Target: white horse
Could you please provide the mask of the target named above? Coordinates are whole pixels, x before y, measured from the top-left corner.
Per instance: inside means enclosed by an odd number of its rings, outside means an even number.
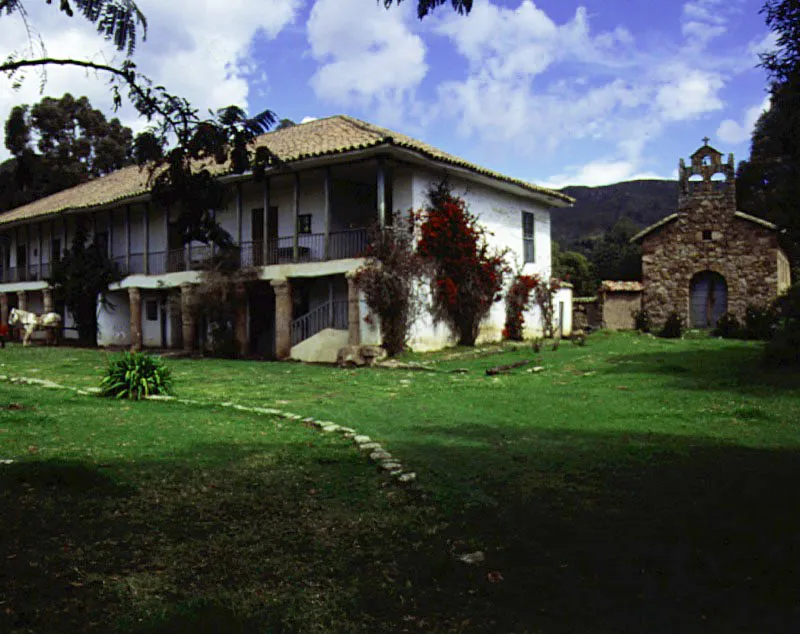
[[[51,342],[57,345],[58,339],[58,331],[61,326],[61,317],[58,313],[52,312],[46,313],[41,316],[31,312],[13,308],[10,312],[8,322],[10,326],[19,325],[24,329],[23,346],[29,346],[32,335],[37,330],[51,330]]]

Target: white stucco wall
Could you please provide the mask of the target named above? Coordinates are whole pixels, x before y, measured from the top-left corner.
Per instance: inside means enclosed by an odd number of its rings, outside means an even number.
[[[130,332],[130,311],[128,294],[127,290],[109,292],[107,298],[111,305],[107,308],[99,306],[98,311],[98,346],[127,346],[131,345]]]
[[[499,249],[508,249],[508,260],[512,267],[526,275],[538,274],[545,279],[549,279],[551,271],[550,210],[542,203],[457,178],[450,178],[450,184],[454,194],[464,199],[470,212],[476,215],[479,221],[489,231],[488,240],[491,245]],[[453,343],[453,336],[444,325],[434,325],[431,316],[426,312],[413,329],[410,344],[413,349],[422,350],[437,349]],[[501,301],[493,304],[488,317],[481,326],[478,343],[501,340],[505,319],[505,304]],[[441,175],[419,170],[414,173],[412,185],[412,204],[418,210],[427,204],[427,189],[440,180]],[[533,213],[535,221],[534,228],[535,262],[523,263],[523,238],[522,211]],[[528,328],[535,332],[541,332],[541,320],[538,310],[533,309],[526,319]],[[571,313],[571,303],[564,309]]]

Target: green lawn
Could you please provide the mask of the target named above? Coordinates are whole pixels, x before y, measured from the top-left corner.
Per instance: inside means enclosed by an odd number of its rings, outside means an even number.
[[[297,424],[218,408],[162,403],[119,403],[38,388],[0,384],[0,458],[15,458],[15,464],[0,467],[0,529],[5,577],[0,576],[0,631],[218,631],[233,631],[264,631],[709,632],[796,631],[800,624],[800,497],[794,484],[800,465],[800,375],[763,369],[758,344],[700,338],[677,341],[600,333],[579,348],[567,343],[537,355],[525,346],[495,354],[466,352],[409,357],[431,371],[357,369],[216,360],[171,360],[179,396],[211,403],[226,401],[277,408],[349,425],[379,441],[419,475],[418,487],[406,490],[391,485],[348,444]],[[81,387],[96,385],[107,355],[101,351],[10,347],[0,353],[0,374],[46,378]],[[530,358],[545,370],[486,377],[485,368]],[[484,551],[486,563],[467,567],[453,553]]]

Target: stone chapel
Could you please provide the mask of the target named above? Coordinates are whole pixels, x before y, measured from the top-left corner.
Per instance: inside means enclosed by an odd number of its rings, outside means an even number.
[[[749,304],[765,306],[790,286],[790,267],[788,258],[779,243],[779,230],[774,224],[736,209],[735,168],[732,153],[725,162],[721,153],[709,145],[706,138],[703,146],[692,155],[688,167],[682,158],[679,165],[679,192],[677,212],[666,217],[633,237],[642,246],[642,304],[655,324],[663,323],[671,312],[676,311],[690,328],[712,328],[723,313],[730,312],[741,321]]]

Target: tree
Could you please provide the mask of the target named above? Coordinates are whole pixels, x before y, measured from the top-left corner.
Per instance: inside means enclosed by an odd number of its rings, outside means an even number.
[[[93,109],[86,96],[76,99],[68,93],[59,99],[47,97],[32,106],[20,105],[13,108],[5,124],[5,145],[14,156],[0,177],[0,211],[18,206],[116,170],[133,162],[133,132],[114,118],[109,122],[100,110]]]
[[[768,26],[777,37],[775,50],[761,56],[761,65],[767,70],[770,82],[771,108],[761,116],[753,132],[750,159],[739,164],[737,194],[740,208],[773,221],[786,230],[788,253],[796,265],[800,259],[800,218],[796,203],[800,196],[800,2],[796,0],[767,0],[762,10]]]
[[[504,274],[511,272],[505,260],[507,252],[491,249],[488,244],[486,231],[478,222],[477,217],[469,212],[464,201],[453,195],[446,180],[428,188],[429,204],[425,211],[420,231],[421,235],[417,248],[418,254],[428,262],[431,268],[433,316],[435,320],[446,323],[457,336],[459,345],[473,346],[478,336],[481,322],[487,317],[493,303],[500,300]]]
[[[597,286],[597,280],[592,273],[592,268],[588,259],[582,254],[576,251],[561,251],[558,242],[552,240],[552,265],[553,277],[572,283],[574,295],[577,297],[594,294]]]
[[[396,216],[392,227],[373,227],[365,265],[357,272],[357,285],[363,292],[370,311],[376,315],[380,324],[383,347],[391,357],[403,351],[412,326],[420,311],[419,283],[422,276],[422,263],[414,248],[414,215],[404,218]]]
[[[600,280],[641,280],[641,249],[637,244],[633,244],[629,241],[639,230],[630,219],[623,217],[616,223],[612,229],[605,232],[602,237],[593,244],[589,258],[593,267],[596,278]]]
[[[97,337],[97,317],[98,297],[101,305],[110,306],[106,299],[109,285],[122,279],[120,273],[110,260],[106,252],[93,243],[87,245],[88,239],[88,230],[85,222],[79,221],[76,225],[76,231],[71,247],[61,259],[53,262],[51,276],[48,282],[53,286],[57,300],[63,301],[75,320],[80,342],[86,345],[96,345]]]

